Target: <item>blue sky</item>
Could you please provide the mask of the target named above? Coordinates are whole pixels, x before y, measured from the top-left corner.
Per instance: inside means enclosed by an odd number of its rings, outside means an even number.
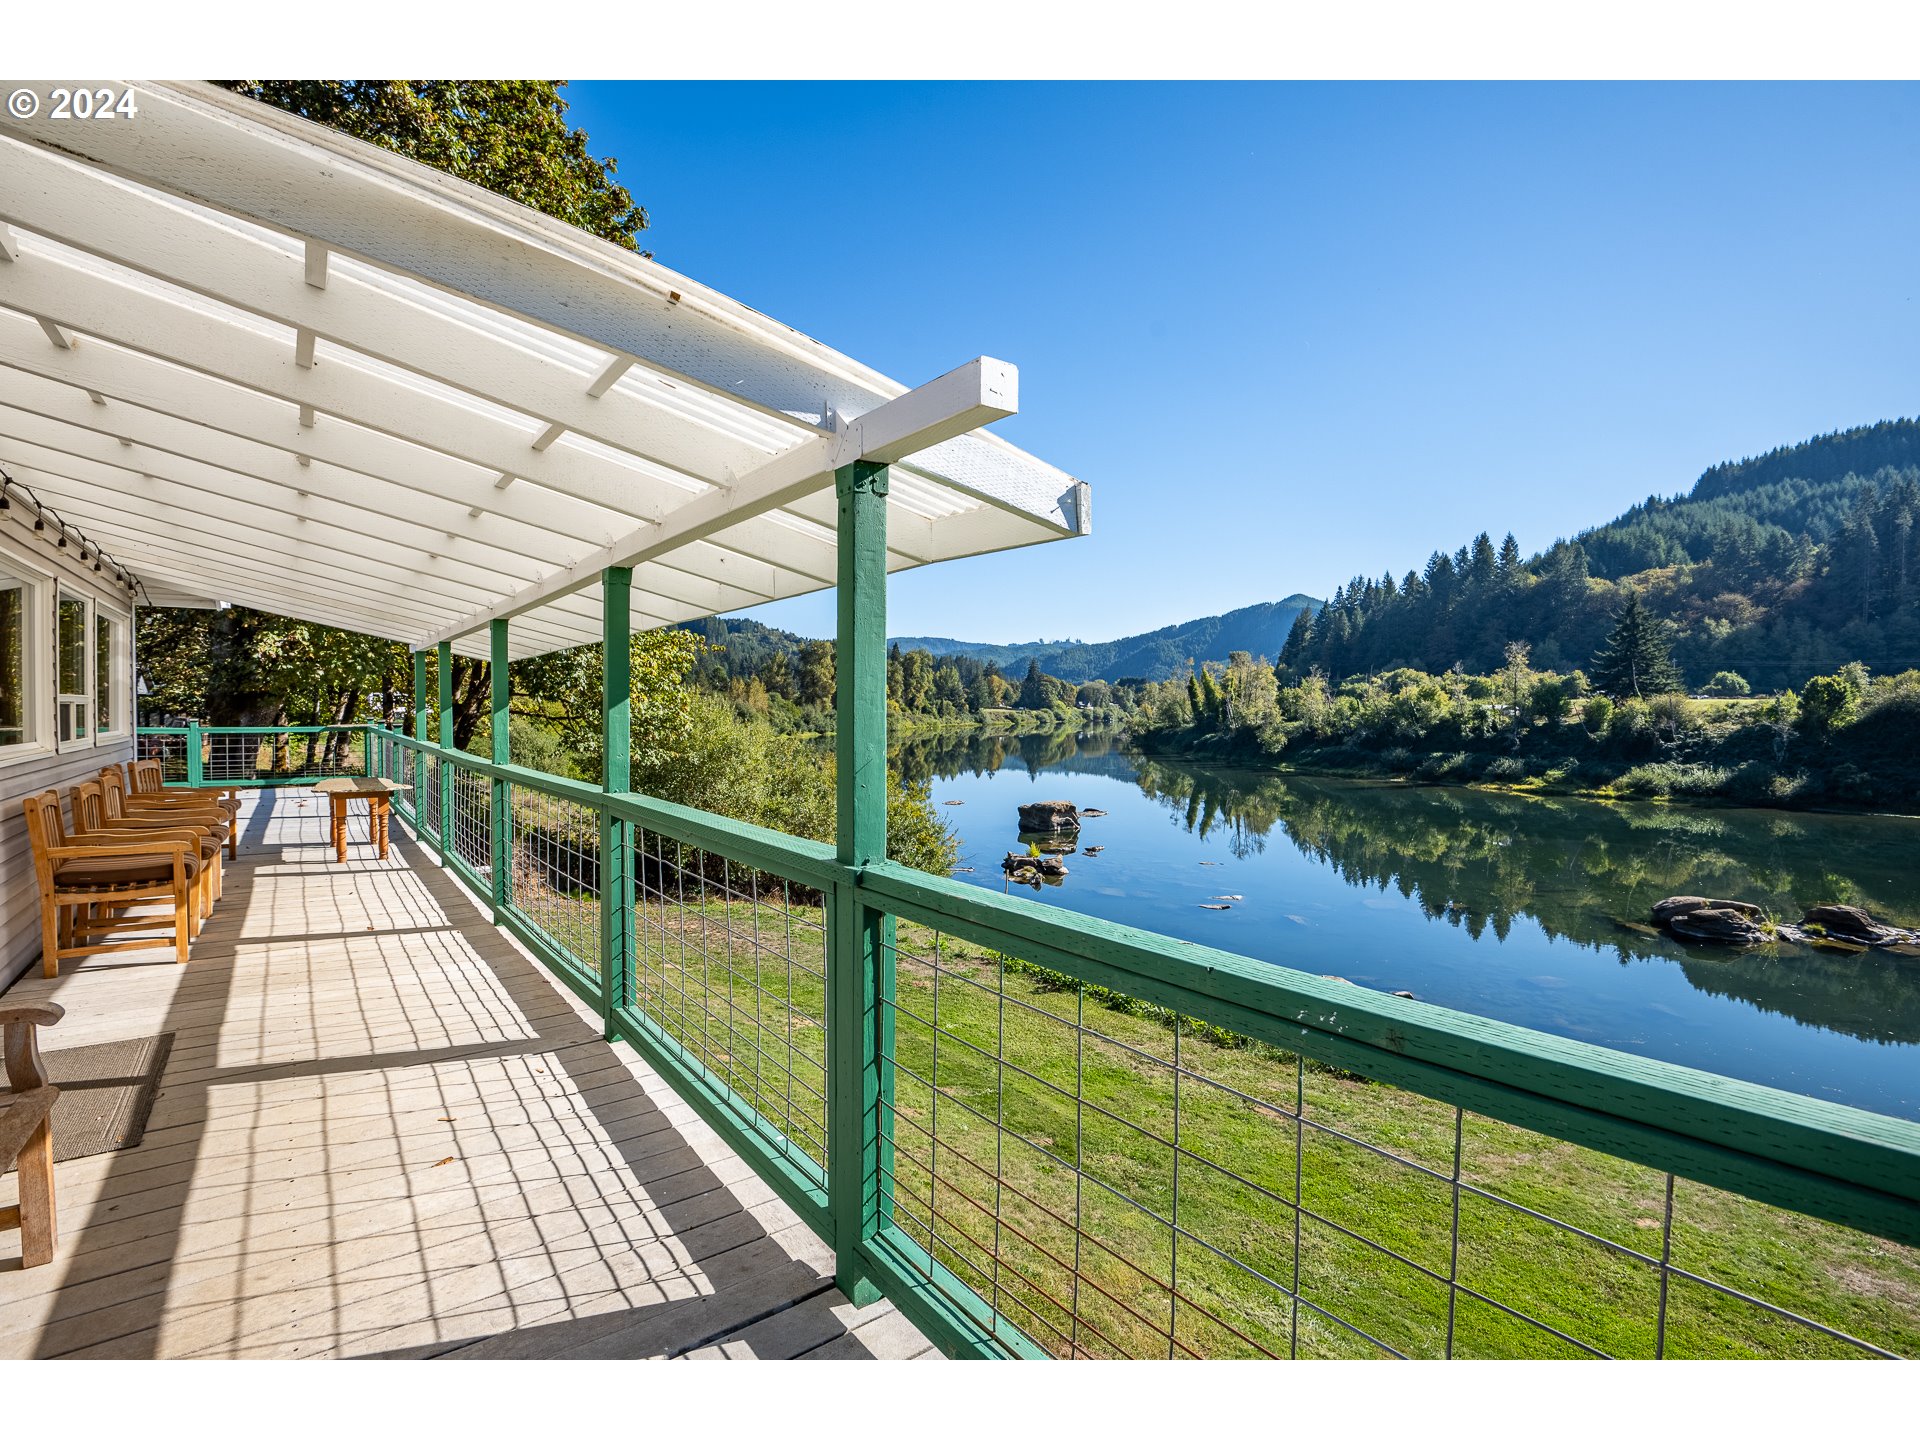
[[[1704,467],[1829,430],[1920,411],[1920,86],[722,84],[577,82],[571,113],[650,212],[657,258],[914,385],[984,352],[1020,365],[1022,412],[995,429],[1094,486],[1092,537],[895,576],[889,631],[988,640],[1113,637],[1422,562],[1432,549],[1511,529],[1529,553],[1654,493],[1685,489]],[[832,632],[830,595],[749,612],[806,634]]]

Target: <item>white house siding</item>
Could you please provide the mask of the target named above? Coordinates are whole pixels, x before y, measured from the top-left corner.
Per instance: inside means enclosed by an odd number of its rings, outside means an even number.
[[[71,590],[82,591],[114,610],[127,623],[127,671],[123,678],[125,729],[98,743],[46,750],[0,762],[0,992],[40,961],[41,949],[38,897],[21,798],[55,788],[65,803],[70,786],[93,777],[103,765],[125,762],[133,756],[132,610],[126,590],[99,583],[103,579],[78,561],[78,547],[71,542],[65,551],[56,548],[53,528],[36,535],[26,505],[18,503],[0,517],[0,555],[27,568],[50,575]],[[42,736],[54,734],[55,703],[49,664],[35,704]],[[50,658],[54,641],[54,613],[35,617]]]

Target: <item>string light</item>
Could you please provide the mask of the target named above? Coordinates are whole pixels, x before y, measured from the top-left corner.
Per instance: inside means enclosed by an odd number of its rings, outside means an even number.
[[[33,516],[32,531],[37,534],[46,533],[48,526],[47,516],[52,517],[57,533],[57,549],[70,549],[70,541],[78,541],[79,561],[83,566],[91,560],[93,573],[109,575],[112,583],[125,584],[130,594],[138,596],[141,587],[138,579],[100,546],[92,543],[82,530],[71,526],[41,501],[31,488],[18,482],[5,469],[0,469],[0,514],[13,510],[13,492],[18,491],[25,499]]]

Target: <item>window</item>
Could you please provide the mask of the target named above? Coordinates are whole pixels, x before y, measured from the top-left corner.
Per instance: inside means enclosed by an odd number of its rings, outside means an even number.
[[[102,611],[96,610],[94,687],[95,693],[95,731],[97,735],[109,735],[120,729],[124,686],[122,676],[124,668],[124,623]]]
[[[31,743],[35,739],[34,690],[35,657],[33,651],[35,585],[31,580],[0,567],[0,750]]]
[[[62,591],[58,598],[58,627],[57,631],[58,739],[63,744],[87,741],[91,731],[90,661],[88,641],[90,604],[85,598]]]

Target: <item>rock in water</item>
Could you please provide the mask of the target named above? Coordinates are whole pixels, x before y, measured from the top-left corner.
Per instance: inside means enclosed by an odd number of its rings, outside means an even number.
[[[1652,919],[1656,925],[1670,926],[1676,917],[1704,909],[1728,910],[1745,915],[1757,920],[1761,914],[1759,907],[1745,902],[1690,896],[1675,896],[1663,900],[1652,906]]]
[[[1023,804],[1018,807],[1019,825],[1021,833],[1041,833],[1061,831],[1077,831],[1081,820],[1073,803],[1062,801],[1046,801]]]
[[[1683,938],[1712,943],[1751,944],[1762,943],[1770,938],[1768,932],[1742,909],[1706,905],[1672,915],[1666,923],[1669,930]]]
[[[1197,907],[1213,911],[1224,911],[1233,908],[1231,904],[1217,903],[1202,903]]]
[[[1843,904],[1814,906],[1806,911],[1802,923],[1808,926],[1818,926],[1832,937],[1866,945],[1887,945],[1899,943],[1906,939],[1906,932],[1897,930],[1878,921],[1867,912],[1857,907]]]
[[[1080,812],[1082,817],[1102,817],[1106,816],[1108,812],[1097,808],[1089,808]]]
[[[1019,880],[1021,871],[1030,871],[1037,875],[1064,877],[1069,873],[1063,859],[1056,856],[1032,856],[1019,852],[1008,852],[1002,863],[1003,871]]]

